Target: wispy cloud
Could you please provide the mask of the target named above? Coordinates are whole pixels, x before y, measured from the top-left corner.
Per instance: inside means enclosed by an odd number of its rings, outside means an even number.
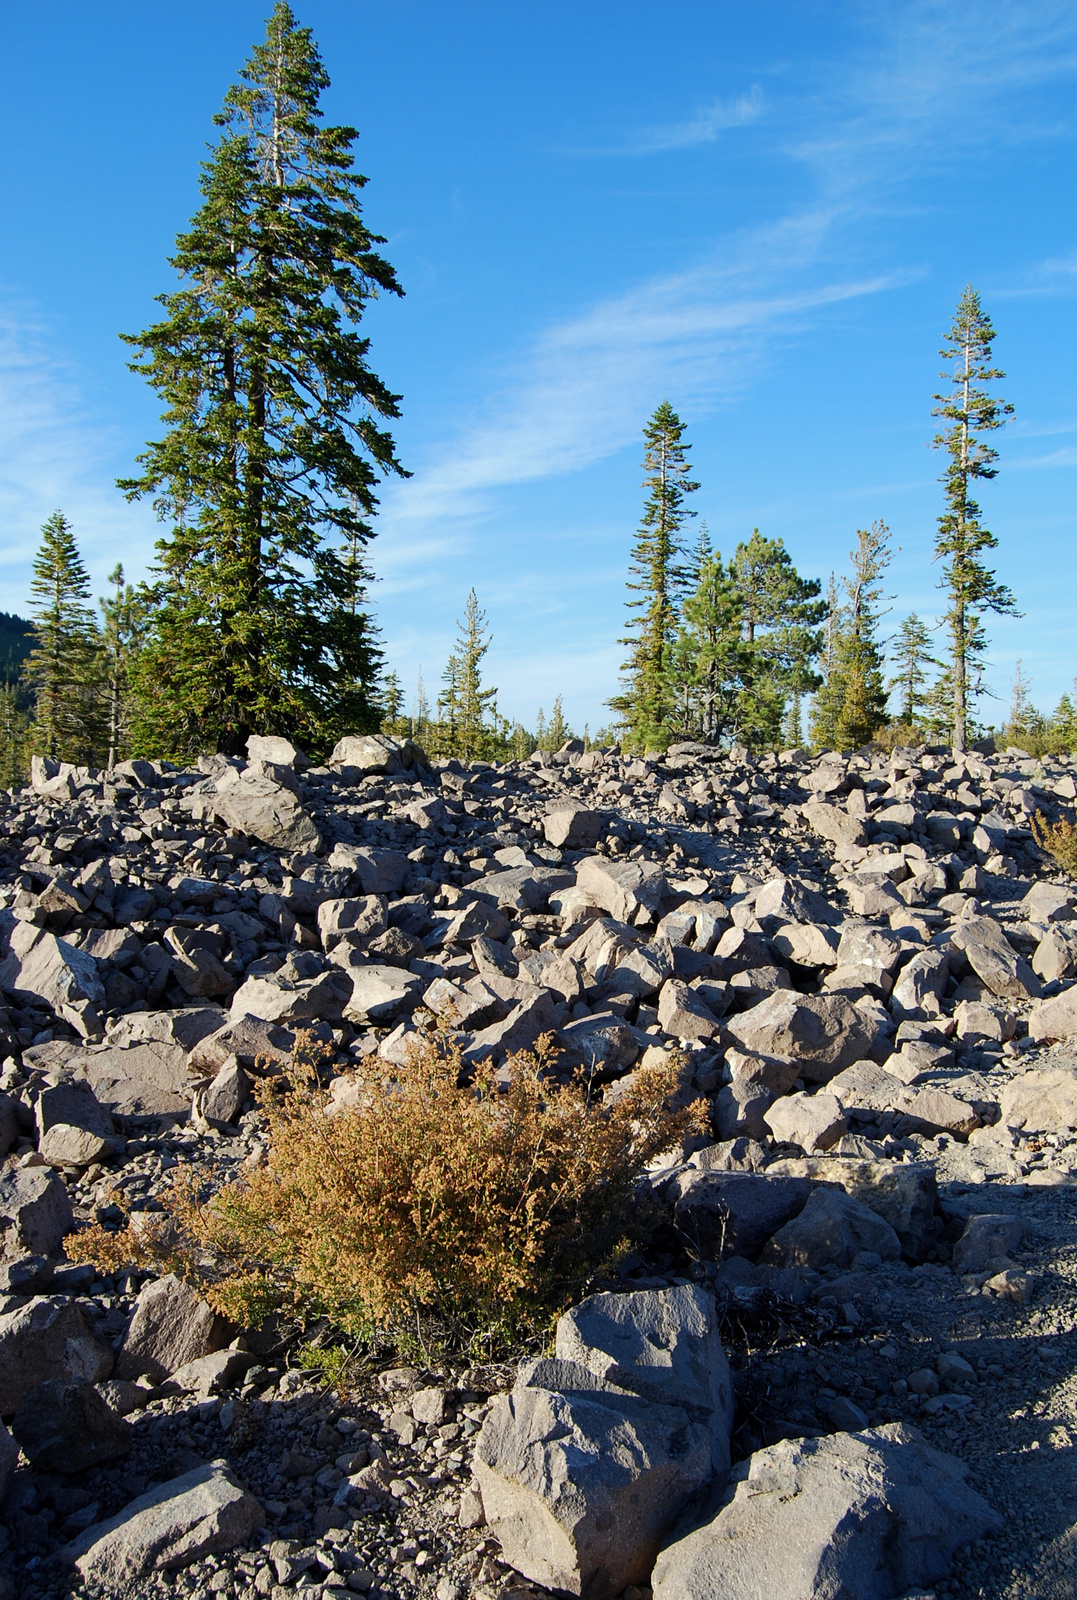
[[[682,121],[641,129],[637,134],[629,136],[622,145],[613,147],[609,153],[646,154],[684,149],[714,142],[722,132],[757,121],[764,111],[765,101],[760,86],[753,86],[749,93],[730,99],[716,99],[700,107],[689,117]]]
[[[59,507],[71,520],[81,552],[99,593],[103,590],[105,574],[121,556],[130,573],[138,574],[151,554],[155,532],[152,511],[145,507],[129,507],[110,486],[108,462],[115,443],[90,413],[71,371],[56,357],[54,339],[31,307],[9,301],[0,308],[0,524],[5,532],[0,544],[0,609],[25,611],[29,565],[38,543],[40,524]]]

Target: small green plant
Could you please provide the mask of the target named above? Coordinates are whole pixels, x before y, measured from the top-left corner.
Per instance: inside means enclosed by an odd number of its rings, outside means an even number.
[[[1031,830],[1038,845],[1049,853],[1060,868],[1071,876],[1077,877],[1077,825],[1062,818],[1054,824],[1047,823],[1039,813],[1033,813],[1031,819]]]
[[[305,1322],[320,1316],[349,1341],[385,1338],[415,1347],[527,1336],[582,1293],[598,1269],[638,1242],[644,1225],[634,1186],[649,1162],[698,1124],[701,1108],[676,1104],[682,1062],[637,1071],[629,1088],[607,1107],[580,1077],[559,1088],[550,1074],[555,1055],[549,1039],[509,1059],[497,1074],[489,1063],[470,1070],[447,1033],[426,1035],[399,1069],[376,1061],[367,1076],[356,1075],[346,1107],[319,1086],[313,1042],[301,1036],[288,1076],[261,1085],[269,1148],[265,1164],[206,1196],[191,1175],[174,1183],[159,1219],[114,1233],[94,1227],[69,1238],[68,1253],[108,1270],[149,1262],[187,1277],[216,1309],[241,1325],[257,1325],[271,1309],[286,1309]]]

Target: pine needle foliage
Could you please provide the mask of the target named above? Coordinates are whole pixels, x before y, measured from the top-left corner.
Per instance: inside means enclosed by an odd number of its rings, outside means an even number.
[[[668,401],[661,402],[644,429],[645,505],[630,560],[627,636],[619,642],[630,648],[622,670],[623,692],[608,702],[621,715],[633,748],[665,747],[671,708],[667,672],[678,621],[678,599],[683,586],[683,532],[686,520],[696,514],[684,502],[700,485],[690,479],[689,446],[684,441],[685,426]]]
[[[69,522],[59,509],[42,526],[42,540],[33,563],[30,590],[35,642],[24,664],[24,680],[35,694],[34,714],[29,734],[30,748],[34,753],[79,764],[92,764],[100,748],[99,640],[91,599],[90,582]]]
[[[609,1108],[594,1098],[582,1078],[558,1089],[550,1082],[550,1040],[510,1058],[500,1084],[490,1064],[466,1073],[458,1047],[439,1032],[412,1049],[405,1066],[356,1076],[352,1103],[330,1115],[329,1094],[317,1086],[317,1046],[303,1038],[286,1080],[262,1090],[269,1145],[267,1163],[204,1198],[191,1180],[174,1186],[159,1224],[113,1233],[96,1226],[67,1238],[68,1255],[107,1267],[153,1262],[188,1278],[217,1310],[247,1326],[278,1306],[329,1318],[335,1329],[352,1337],[409,1339],[417,1326],[450,1341],[541,1326],[585,1289],[595,1270],[633,1242],[634,1185],[646,1165],[697,1123],[701,1108],[672,1109],[680,1063],[639,1071],[638,1082]]]
[[[889,653],[896,673],[887,684],[889,693],[898,692],[898,719],[906,728],[920,727],[931,702],[926,668],[942,665],[930,652],[931,638],[927,627],[914,611],[905,618],[895,634]]]
[[[982,436],[1002,427],[1014,411],[1014,406],[991,393],[986,386],[1006,376],[991,364],[995,330],[971,283],[962,295],[940,354],[952,367],[941,375],[949,381],[950,392],[933,396],[938,403],[932,414],[944,418],[948,426],[933,439],[934,448],[946,451],[949,459],[941,478],[947,507],[939,518],[935,544],[936,559],[943,561],[941,586],[949,598],[944,620],[949,633],[952,689],[952,744],[956,754],[966,750],[971,703],[980,689],[979,671],[987,645],[983,619],[985,613],[1018,615],[1014,594],[985,566],[984,553],[997,547],[998,539],[982,525],[980,506],[972,496],[977,483],[996,477],[998,453]]]
[[[877,637],[882,595],[882,578],[890,562],[889,529],[878,519],[867,529],[857,530],[857,545],[850,553],[850,574],[842,579],[845,600],[828,624],[827,676],[814,701],[811,730],[816,748],[856,749],[868,743],[886,722],[886,691],[882,675],[883,653]]]
[[[1030,820],[1032,833],[1038,845],[1049,853],[1060,868],[1070,876],[1077,878],[1077,825],[1062,818],[1053,824],[1046,822],[1039,813],[1034,812]]]
[[[378,644],[365,604],[363,552],[371,536],[378,478],[403,471],[382,420],[399,416],[398,400],[368,365],[369,341],[356,331],[371,298],[402,292],[392,268],[374,247],[385,242],[364,223],[358,196],[367,180],[352,167],[353,127],[321,125],[320,97],[330,83],[312,37],[282,0],[215,122],[221,133],[201,171],[201,206],[171,259],[182,286],[160,298],[165,318],[126,341],[139,352],[133,364],[163,400],[166,432],[139,457],[141,473],[120,483],[130,498],[150,495],[169,532],[160,540],[147,641],[136,662],[137,744],[144,753],[188,755],[203,748],[242,752],[249,733],[284,733],[322,752],[343,732],[377,728]]]

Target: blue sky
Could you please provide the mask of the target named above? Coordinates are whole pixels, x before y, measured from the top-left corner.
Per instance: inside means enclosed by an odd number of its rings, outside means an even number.
[[[373,366],[405,398],[399,450],[415,476],[383,493],[373,598],[389,657],[411,695],[420,663],[432,696],[472,584],[492,626],[488,671],[504,712],[528,723],[561,692],[571,721],[597,727],[616,684],[627,556],[640,508],[640,429],[664,397],[686,419],[700,491],[694,500],[723,552],[756,527],[783,538],[801,572],[823,578],[845,560],[857,528],[881,516],[894,530],[893,617],[941,610],[931,553],[942,461],[929,450],[940,341],[965,281],[974,282],[997,326],[996,352],[1017,417],[999,437],[1001,475],[982,495],[986,523],[1000,538],[997,567],[1026,614],[992,623],[989,720],[1001,716],[1018,656],[1037,702],[1049,708],[1077,674],[1072,608],[1077,475],[1077,223],[1073,210],[1077,12],[1069,4],[697,2],[657,9],[638,0],[452,1],[306,0],[294,9],[314,30],[333,80],[326,114],[359,127],[368,223],[383,234],[408,296],[372,308]],[[220,100],[262,28],[269,0],[9,4],[0,7],[0,163],[4,200],[0,273],[0,609],[26,611],[29,569],[41,522],[59,504],[70,516],[99,590],[116,559],[143,573],[158,530],[148,505],[128,506],[113,485],[157,426],[154,396],[127,368],[117,333],[145,327],[172,278],[165,256],[197,203],[197,169]]]

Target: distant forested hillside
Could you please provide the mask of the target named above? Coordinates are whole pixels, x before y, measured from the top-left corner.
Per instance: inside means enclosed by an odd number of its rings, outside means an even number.
[[[22,663],[31,649],[34,624],[27,620],[12,614],[0,612],[0,684],[11,685],[16,683],[20,674]]]

